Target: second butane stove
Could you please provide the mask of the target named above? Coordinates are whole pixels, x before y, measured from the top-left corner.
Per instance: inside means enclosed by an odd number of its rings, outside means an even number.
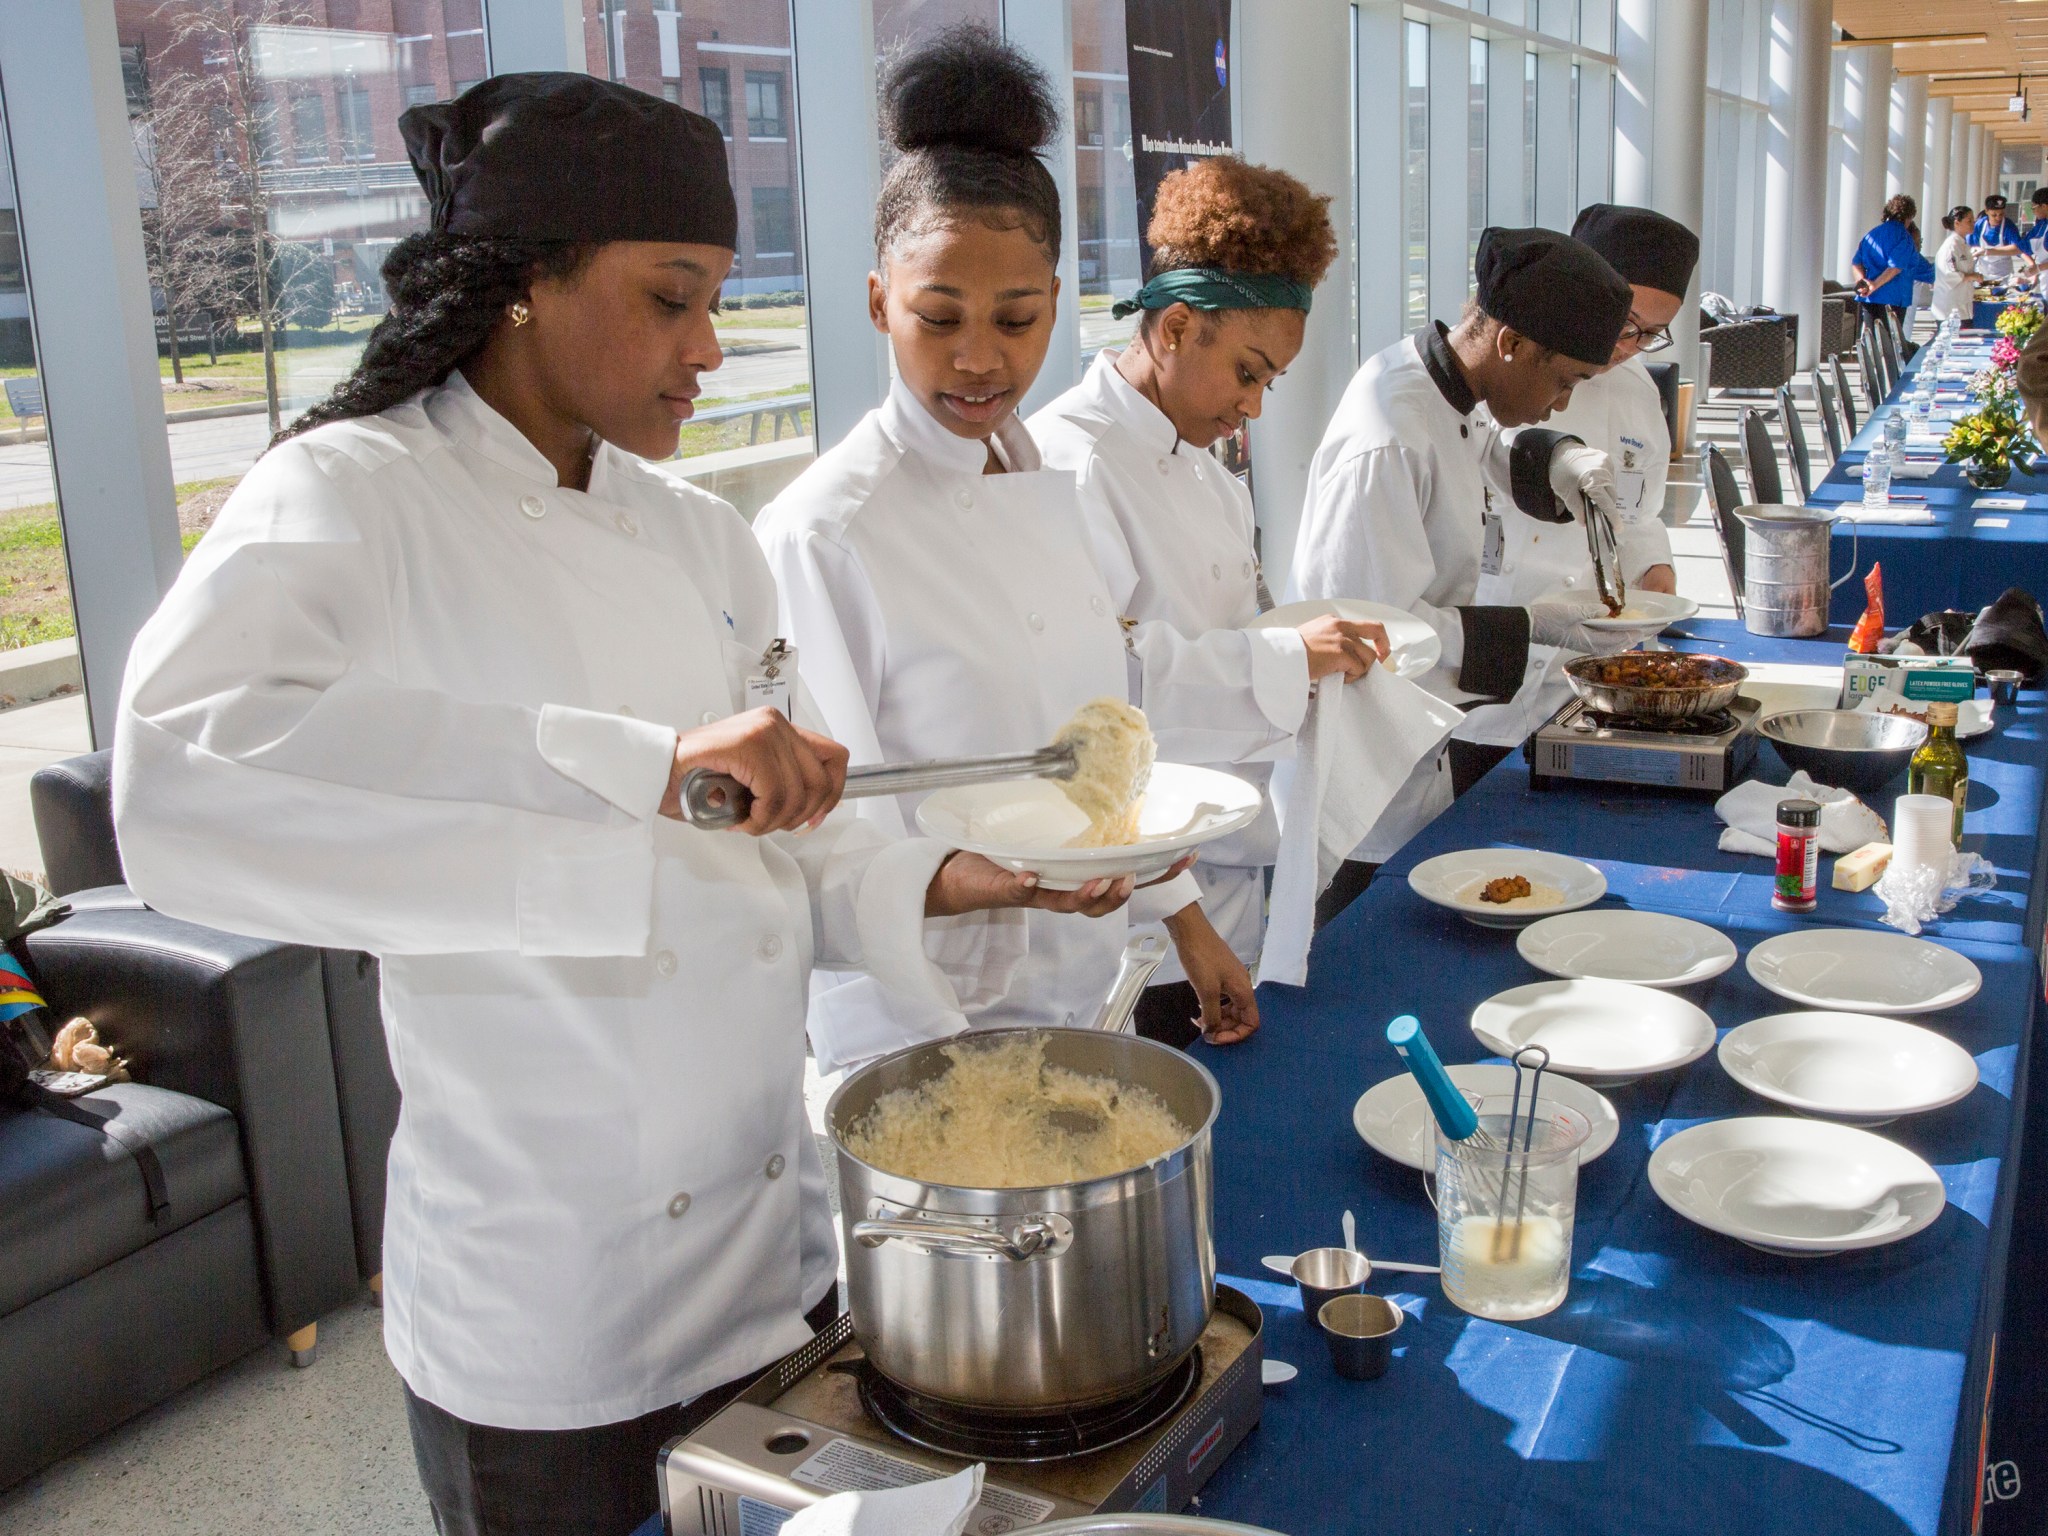
[[[1671,721],[1639,720],[1601,714],[1574,698],[1535,732],[1525,746],[1533,788],[1546,788],[1567,781],[1645,785],[1718,794],[1734,786],[1752,767],[1757,749],[1756,724],[1760,706],[1739,694],[1727,709],[1710,715]]]
[[[1219,1284],[1213,1317],[1183,1371],[1133,1401],[1061,1420],[1056,1414],[1026,1424],[922,1404],[866,1367],[847,1315],[788,1357],[712,1419],[663,1450],[660,1471],[663,1515],[670,1536],[770,1536],[797,1511],[840,1491],[900,1486],[953,1474],[976,1461],[988,1463],[981,1499],[965,1528],[966,1536],[999,1536],[1053,1520],[1097,1512],[1180,1511],[1257,1423],[1262,1405],[1262,1316],[1250,1298]]]

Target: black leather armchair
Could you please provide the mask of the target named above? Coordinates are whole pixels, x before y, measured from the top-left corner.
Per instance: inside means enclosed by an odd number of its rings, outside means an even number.
[[[1713,347],[1709,387],[1773,391],[1794,376],[1798,317],[1790,315],[1745,316],[1719,324],[1703,313],[1701,339]]]

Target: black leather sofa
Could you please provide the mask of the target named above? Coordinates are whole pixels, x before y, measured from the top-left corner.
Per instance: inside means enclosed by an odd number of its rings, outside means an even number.
[[[117,1119],[124,1138],[145,1140],[162,1167],[165,1205],[153,1213],[139,1163],[119,1140],[37,1110],[0,1108],[0,1488],[10,1485],[271,1338],[287,1340],[298,1364],[310,1362],[318,1317],[353,1298],[381,1268],[383,1165],[398,1106],[377,1014],[375,966],[365,957],[234,936],[151,912],[122,883],[110,808],[108,755],[100,752],[38,771],[30,791],[48,877],[73,910],[26,940],[29,960],[58,1020],[84,1014],[128,1063],[135,1079],[74,1101],[92,1115]]]

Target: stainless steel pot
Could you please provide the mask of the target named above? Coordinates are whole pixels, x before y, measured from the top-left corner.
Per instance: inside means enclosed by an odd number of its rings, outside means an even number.
[[[1568,686],[1594,710],[1635,719],[1675,720],[1710,714],[1733,702],[1748,674],[1741,664],[1721,658],[1674,652],[1653,652],[1575,658],[1564,667]]]
[[[923,1084],[949,1068],[944,1041],[909,1047],[850,1074],[827,1105],[826,1122],[837,1152],[849,1302],[855,1332],[872,1366],[907,1389],[994,1413],[1085,1405],[1131,1393],[1166,1377],[1193,1349],[1210,1317],[1215,1275],[1211,1133],[1221,1093],[1210,1073],[1182,1052],[1137,1036],[1094,1031],[1021,1029],[979,1032],[971,1039],[992,1045],[1012,1036],[1044,1038],[1046,1063],[1149,1088],[1193,1132],[1183,1144],[1145,1168],[1084,1182],[1031,1188],[987,1189],[925,1184],[872,1167],[846,1150],[845,1134],[886,1091]]]

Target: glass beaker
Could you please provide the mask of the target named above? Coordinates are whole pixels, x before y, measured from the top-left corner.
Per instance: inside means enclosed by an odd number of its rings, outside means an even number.
[[[1472,1315],[1503,1321],[1528,1320],[1551,1312],[1565,1300],[1569,1281],[1579,1159],[1591,1127],[1585,1116],[1565,1106],[1539,1102],[1532,1124],[1526,1114],[1515,1126],[1514,1145],[1507,1144],[1513,1100],[1509,1095],[1471,1095],[1480,1127],[1466,1142],[1451,1141],[1436,1129],[1436,1193],[1443,1292],[1455,1304]]]

